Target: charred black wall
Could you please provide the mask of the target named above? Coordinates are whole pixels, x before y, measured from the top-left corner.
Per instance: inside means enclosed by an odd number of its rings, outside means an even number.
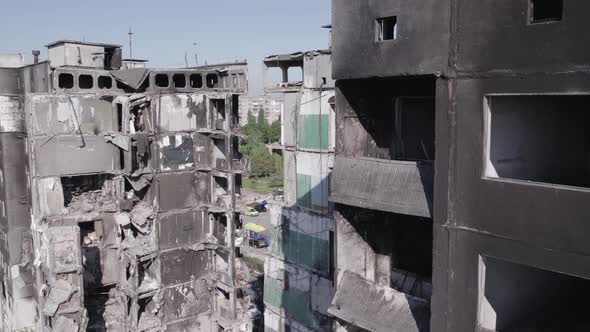
[[[436,107],[433,251],[433,286],[431,331],[473,331],[478,329],[478,308],[480,304],[481,260],[488,257],[590,280],[590,245],[584,236],[590,232],[588,204],[590,197],[585,178],[578,181],[545,180],[524,175],[512,178],[492,175],[487,167],[490,112],[495,112],[487,103],[488,96],[505,96],[590,95],[590,47],[583,32],[589,28],[586,16],[590,3],[582,0],[554,1],[563,5],[553,19],[537,20],[532,14],[531,0],[376,1],[333,0],[333,66],[337,89],[337,154],[355,157],[374,156],[365,147],[366,132],[380,132],[364,125],[365,135],[350,135],[346,129],[346,118],[369,109],[365,114],[371,121],[386,120],[388,107],[388,99],[416,82],[411,75],[436,74]],[[565,133],[566,137],[554,140],[547,152],[548,162],[563,170],[574,169],[582,175],[590,169],[586,135]],[[582,96],[573,103],[556,107],[561,117],[555,126],[546,125],[545,129],[560,134],[569,122],[576,131],[586,114],[568,118],[568,111],[588,108]],[[397,38],[391,41],[375,42],[375,19],[397,15]],[[389,80],[402,82],[388,94],[374,84]],[[537,125],[535,118],[520,117],[518,121],[530,122],[511,127],[525,129]],[[508,163],[525,163],[517,155],[515,160],[502,160]],[[373,93],[382,97],[366,98]],[[559,153],[551,154],[551,149],[558,149]]]
[[[332,24],[333,28],[333,78],[344,79],[431,74],[444,71],[447,66],[451,6],[448,1],[427,0],[417,1],[410,0],[388,1],[371,0],[367,1],[345,0],[333,0]],[[396,16],[397,35],[395,40],[376,41],[377,19]]]

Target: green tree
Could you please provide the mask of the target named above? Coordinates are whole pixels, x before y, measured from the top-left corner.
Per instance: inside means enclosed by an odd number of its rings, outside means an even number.
[[[250,155],[251,161],[251,171],[250,175],[256,178],[267,177],[273,175],[276,171],[276,162],[270,153],[264,145],[259,144],[252,147]]]
[[[270,127],[270,133],[268,139],[271,143],[279,142],[281,137],[281,119],[279,116],[279,119],[273,122]]]

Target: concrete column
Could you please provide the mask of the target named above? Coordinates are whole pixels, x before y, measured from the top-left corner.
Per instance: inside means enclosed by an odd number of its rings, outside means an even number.
[[[288,78],[288,71],[289,67],[287,66],[281,66],[282,74],[282,81],[283,83],[287,83],[289,81]]]

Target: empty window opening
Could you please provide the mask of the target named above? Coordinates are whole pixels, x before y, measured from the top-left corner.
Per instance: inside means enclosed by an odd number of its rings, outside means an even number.
[[[132,139],[131,146],[131,163],[132,171],[143,170],[149,169],[150,165],[151,155],[151,146],[152,142],[150,137],[145,134],[138,134]]]
[[[213,150],[213,159],[215,163],[214,167],[218,169],[224,170],[227,169],[227,161],[226,157],[227,153],[226,143],[225,139],[221,138],[213,138],[214,147]]]
[[[587,305],[584,300],[590,295],[590,281],[572,276],[488,257],[481,257],[479,270],[480,275],[478,315],[478,327],[485,330],[498,331],[586,331],[590,325],[590,320],[586,312]]]
[[[225,103],[225,99],[210,99],[210,105],[211,111],[214,117],[214,121],[215,129],[220,130],[224,130],[224,125],[226,117]]]
[[[203,86],[203,82],[202,75],[198,74],[191,74],[189,78],[190,80],[190,86],[193,88],[202,88]]]
[[[586,129],[590,119],[590,112],[587,108],[590,103],[590,95],[536,95],[513,96],[487,96],[486,137],[487,160],[484,173],[488,177],[504,178],[583,187],[590,187],[590,169],[588,165],[590,146],[590,132]]]
[[[99,89],[111,89],[112,87],[112,78],[107,76],[99,76],[98,79],[98,85]]]
[[[117,123],[117,127],[119,132],[123,132],[124,127],[123,126],[123,106],[121,103],[117,103],[116,106]]]
[[[239,111],[239,104],[240,106],[239,100],[239,96],[237,95],[232,95],[231,123],[233,129],[239,129],[240,125],[239,120],[240,120]]]
[[[530,18],[532,23],[545,22],[557,21],[561,21],[563,14],[563,0],[530,0]]]
[[[157,87],[168,87],[169,85],[169,78],[167,74],[157,74],[155,77],[155,83]]]
[[[58,84],[59,88],[64,89],[72,89],[74,86],[74,78],[72,74],[66,73],[60,73],[58,77]]]
[[[207,74],[206,77],[207,87],[210,88],[218,88],[218,75],[214,74]]]
[[[397,16],[390,16],[392,17],[378,18],[376,21],[376,37],[377,41],[393,40],[397,39]]]
[[[88,289],[94,289],[101,286],[101,277],[102,273],[101,268],[101,264],[100,245],[102,237],[102,221],[90,221],[88,222],[84,222],[78,223],[80,230],[81,251],[83,258],[83,274],[84,288],[88,293]]]
[[[108,179],[107,175],[102,174],[90,175],[67,177],[61,177],[64,199],[64,206],[68,211],[68,213],[86,213],[94,211],[101,211],[108,212],[117,210],[116,204],[116,200],[108,188],[113,187],[113,180]]]
[[[178,88],[182,88],[186,87],[186,76],[183,74],[174,74],[173,77],[174,87]]]
[[[84,74],[85,75],[79,75],[78,80],[80,90],[81,89],[89,89],[93,88],[93,76]]]
[[[293,66],[288,68],[288,82],[298,83],[303,81],[303,67],[297,66]]]
[[[433,98],[398,98],[396,102],[395,119],[396,128],[395,133],[395,159],[400,160],[434,160],[435,148],[435,103]]]
[[[214,176],[214,201],[216,205],[222,207],[226,208],[230,206],[231,202],[230,201],[229,192],[228,179],[223,177]]]

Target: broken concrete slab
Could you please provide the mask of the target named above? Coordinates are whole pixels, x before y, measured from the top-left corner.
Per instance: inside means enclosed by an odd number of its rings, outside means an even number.
[[[60,305],[70,300],[70,299],[76,290],[70,283],[64,280],[59,279],[51,286],[49,294],[45,301],[43,309],[43,313],[53,317],[56,313]]]

